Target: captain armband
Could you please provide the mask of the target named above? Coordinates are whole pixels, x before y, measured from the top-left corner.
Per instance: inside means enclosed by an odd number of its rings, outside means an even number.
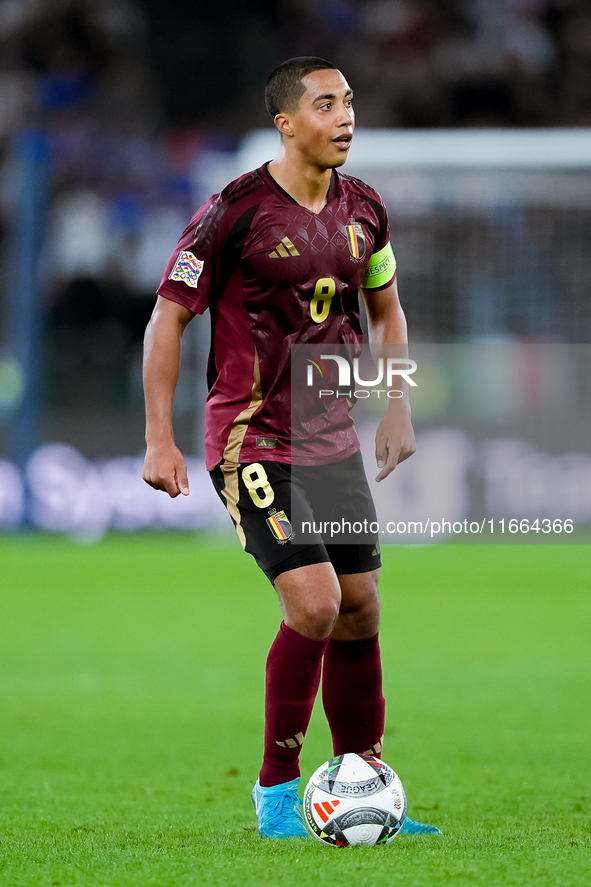
[[[367,265],[361,286],[366,289],[372,289],[382,287],[390,283],[394,276],[396,269],[396,261],[390,241],[386,246],[371,256]]]

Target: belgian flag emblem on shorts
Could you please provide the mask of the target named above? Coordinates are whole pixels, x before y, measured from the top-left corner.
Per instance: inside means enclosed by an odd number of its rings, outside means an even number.
[[[359,223],[353,223],[347,226],[347,235],[349,248],[352,256],[356,259],[363,259],[366,251],[366,242],[362,227]]]
[[[279,511],[271,514],[267,519],[267,523],[277,541],[281,543],[286,542],[295,535],[291,524],[284,511]]]

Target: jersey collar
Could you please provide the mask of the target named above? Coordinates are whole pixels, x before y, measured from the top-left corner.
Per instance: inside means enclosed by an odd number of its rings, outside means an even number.
[[[273,177],[267,167],[271,161],[267,161],[257,171],[267,185],[291,203],[302,207],[287,191],[285,191]],[[329,187],[327,192],[325,208],[338,193],[339,188],[338,181],[338,172],[333,168]]]

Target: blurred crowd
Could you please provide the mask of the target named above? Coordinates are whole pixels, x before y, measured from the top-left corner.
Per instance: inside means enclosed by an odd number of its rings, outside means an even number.
[[[19,138],[30,130],[46,141],[51,163],[50,198],[42,257],[47,316],[48,398],[77,398],[96,383],[96,396],[108,403],[140,396],[138,369],[141,338],[165,261],[185,223],[205,195],[202,171],[211,150],[224,154],[248,129],[269,125],[262,98],[265,76],[279,62],[292,55],[320,55],[340,66],[355,89],[359,125],[374,127],[565,126],[591,125],[591,4],[586,0],[227,0],[220,4],[159,0],[0,0],[0,234],[4,272],[14,257],[10,250]]]
[[[47,311],[45,320],[47,355],[46,396],[77,400],[83,393],[104,402],[128,401],[129,367],[136,364],[142,335],[162,269],[193,205],[188,176],[171,161],[166,147],[166,127],[158,84],[149,64],[149,29],[143,8],[130,0],[51,0],[6,0],[0,3],[0,218],[5,282],[11,279],[10,265],[18,260],[12,225],[21,180],[18,171],[22,143],[44,144],[50,160],[49,200],[41,260]]]
[[[269,122],[261,98],[265,76],[286,57],[315,54],[332,61],[342,69],[355,91],[359,124],[374,127],[555,126],[589,125],[591,121],[591,5],[588,0],[248,0],[229,0],[217,5],[169,0],[164,10],[161,0],[143,0],[159,39],[153,41],[159,81],[164,87],[164,100],[170,119],[203,124],[237,134]]]
[[[342,68],[355,89],[359,123],[374,127],[541,126],[591,126],[591,4],[586,0],[359,0],[287,0],[281,30],[281,56],[314,53],[326,56]]]

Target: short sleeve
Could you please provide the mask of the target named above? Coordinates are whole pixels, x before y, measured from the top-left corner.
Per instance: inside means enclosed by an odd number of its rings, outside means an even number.
[[[366,289],[382,289],[390,285],[394,278],[397,266],[390,240],[390,231],[387,210],[380,197],[381,220],[379,219],[379,228],[374,247],[374,251],[368,260],[361,286]]]
[[[184,231],[167,265],[161,282],[157,290],[159,295],[183,305],[196,314],[203,314],[209,306],[211,288],[215,286],[218,266],[219,245],[215,223],[216,217],[217,195],[200,208]]]

